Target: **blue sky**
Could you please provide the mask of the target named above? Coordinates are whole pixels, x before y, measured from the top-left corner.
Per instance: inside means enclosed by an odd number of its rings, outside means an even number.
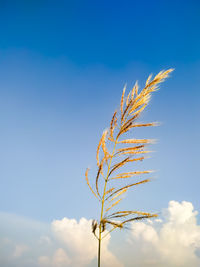
[[[124,202],[125,208],[157,212],[167,207],[170,200],[192,202],[194,206],[199,211],[199,168],[198,164],[199,150],[199,127],[200,41],[199,33],[200,21],[200,1],[105,1],[44,1],[22,1],[0,1],[0,127],[1,166],[0,171],[0,211],[4,214],[13,214],[35,220],[45,224],[66,217],[78,220],[82,217],[91,218],[98,216],[97,204],[90,193],[84,179],[84,172],[88,166],[95,170],[96,163],[95,159],[96,147],[102,132],[108,125],[113,112],[119,105],[122,90],[125,83],[131,88],[137,79],[141,87],[150,73],[157,74],[160,70],[172,67],[176,69],[167,81],[161,85],[161,90],[155,93],[149,106],[140,120],[145,121],[160,121],[162,126],[137,132],[138,137],[143,136],[158,139],[158,143],[151,148],[155,151],[142,167],[156,169],[153,182],[130,191]]]

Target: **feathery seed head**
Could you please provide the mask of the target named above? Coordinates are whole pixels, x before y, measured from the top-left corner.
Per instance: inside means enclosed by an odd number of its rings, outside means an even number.
[[[124,182],[129,180],[128,178],[143,175],[147,175],[152,172],[151,170],[137,171],[137,170],[125,172],[120,170],[132,162],[136,162],[144,160],[147,157],[135,157],[136,155],[150,153],[145,148],[147,144],[155,143],[155,139],[144,139],[132,138],[126,139],[126,137],[120,140],[122,136],[130,131],[140,127],[156,126],[159,124],[155,122],[149,123],[140,123],[136,122],[150,101],[152,93],[159,89],[159,84],[166,79],[173,70],[174,69],[170,69],[161,71],[153,77],[152,73],[146,80],[145,86],[142,90],[138,91],[139,87],[137,81],[126,97],[125,95],[126,85],[124,86],[121,98],[120,107],[120,111],[115,111],[110,122],[109,130],[107,129],[103,132],[97,147],[96,156],[98,169],[96,179],[96,187],[94,191],[89,182],[88,173],[89,169],[87,169],[85,175],[86,181],[91,191],[100,202],[101,206],[101,214],[99,226],[95,219],[92,223],[92,231],[95,236],[97,227],[99,228],[99,237],[97,237],[99,241],[103,240],[101,234],[104,232],[107,226],[111,227],[111,231],[117,228],[123,228],[125,224],[129,223],[136,220],[141,220],[158,216],[157,215],[138,211],[118,211],[109,215],[110,210],[118,205],[118,204],[122,199],[117,197],[121,196],[134,186],[149,182],[151,179],[145,179],[138,182],[127,184],[119,188],[113,185],[114,180],[124,179]],[[103,188],[101,188],[100,178],[103,182]],[[109,182],[110,189],[106,189]],[[121,158],[118,163],[117,157]],[[104,238],[108,233],[104,233]],[[100,152],[102,156],[100,161]],[[114,220],[119,218],[119,221]],[[128,144],[131,146],[124,146]]]

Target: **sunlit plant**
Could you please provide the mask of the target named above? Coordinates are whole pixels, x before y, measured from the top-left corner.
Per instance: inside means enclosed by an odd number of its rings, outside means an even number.
[[[132,187],[149,182],[151,178],[141,179],[134,181],[137,175],[139,177],[144,174],[147,175],[153,171],[149,170],[145,170],[141,171],[133,170],[127,172],[122,170],[128,163],[134,163],[145,159],[144,155],[150,152],[145,147],[155,141],[151,139],[138,139],[134,138],[128,139],[123,137],[129,133],[129,132],[139,127],[148,127],[158,125],[154,122],[148,123],[138,123],[136,122],[140,115],[149,103],[151,97],[151,93],[157,90],[160,83],[165,80],[174,69],[169,69],[169,70],[159,72],[153,79],[151,74],[147,80],[144,88],[139,93],[137,81],[126,97],[125,94],[126,88],[125,86],[121,97],[120,110],[115,111],[112,117],[109,128],[104,131],[101,137],[97,148],[96,157],[98,168],[95,183],[95,188],[92,187],[89,182],[88,173],[89,169],[87,169],[85,175],[87,183],[91,191],[98,200],[100,205],[100,219],[92,221],[92,231],[98,241],[98,267],[100,267],[101,253],[101,243],[103,238],[111,232],[118,228],[122,229],[126,225],[131,222],[136,220],[140,220],[148,218],[157,217],[157,214],[152,214],[145,212],[130,210],[124,210],[112,211],[119,203],[123,198],[124,194]],[[123,182],[123,186],[119,187],[119,181]]]

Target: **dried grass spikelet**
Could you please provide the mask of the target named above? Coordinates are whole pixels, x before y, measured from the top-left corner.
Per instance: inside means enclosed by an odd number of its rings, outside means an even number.
[[[104,222],[109,224],[115,227],[116,228],[123,228],[123,224],[121,223],[112,221],[105,219]]]
[[[102,160],[99,166],[96,178],[96,191],[98,196],[100,197],[98,183],[99,178],[101,171],[102,173],[103,164],[103,160]]]
[[[122,114],[121,118],[121,122],[122,124],[124,120],[126,115],[128,114],[128,110],[130,109],[133,102],[133,101],[131,98],[128,104]]]
[[[113,133],[116,126],[117,118],[116,117],[117,111],[115,111],[111,120],[110,127],[110,136],[107,138],[111,141],[114,141],[114,138]]]
[[[127,151],[138,150],[139,150],[145,147],[145,145],[138,145],[140,146],[129,147],[118,149],[117,150],[116,154]]]
[[[138,91],[138,83],[137,80],[131,92],[131,99],[133,100],[134,99],[134,95],[136,95],[137,97]]]
[[[126,89],[126,85],[125,84],[121,98],[121,101],[120,103],[121,115],[123,112],[124,98],[124,97]]]
[[[125,175],[121,175],[114,177],[110,178],[110,180],[118,179],[129,178],[133,176],[134,175],[128,174],[123,174]]]
[[[101,147],[103,135],[102,136],[97,147],[96,155],[97,165],[98,167],[100,165],[99,158],[100,147]]]
[[[120,193],[118,192],[125,190],[123,189],[127,189],[134,186],[145,183],[150,182],[150,179],[147,179],[143,180],[139,182],[127,185],[115,191],[108,196],[105,200],[107,200],[114,195]]]
[[[134,113],[132,114],[137,115],[138,114],[139,115],[146,107],[148,103],[148,102],[144,104],[143,105],[139,110],[135,111],[134,110],[136,109],[133,109],[133,111]],[[131,114],[131,111],[130,112]]]
[[[144,216],[144,215],[147,216],[151,216],[152,214],[146,212],[134,211],[117,211],[119,212],[115,212],[109,215],[108,218],[117,218],[129,216],[133,214],[141,215]]]
[[[113,172],[115,171],[127,163],[130,158],[131,157],[128,157],[126,158],[120,162],[114,165],[110,171],[108,175],[108,178],[112,173]]]
[[[139,117],[140,113],[138,113],[133,116],[127,121],[123,123],[119,132],[117,136],[118,139],[122,134],[123,134],[128,131],[129,131],[134,121]]]
[[[159,126],[159,123],[157,122],[153,122],[151,123],[138,123],[132,124],[132,127],[130,128],[139,127],[144,127],[155,126]]]
[[[128,178],[132,177],[136,175],[144,174],[148,174],[154,172],[151,170],[147,170],[149,171],[136,171],[132,172],[122,173],[119,174],[114,177],[111,178],[111,180],[118,179]]]
[[[142,150],[138,150],[140,151],[130,151],[122,152],[118,154],[119,156],[126,155],[132,156],[138,154],[146,154],[151,152],[153,151]]]
[[[97,199],[99,199],[94,191],[90,185],[88,176],[89,168],[87,168],[85,174],[86,181],[88,186],[93,194],[94,194]]]
[[[96,230],[98,225],[96,220],[92,220],[92,232],[96,237]]]
[[[104,130],[104,131],[97,147],[96,155],[97,165],[98,166],[100,165],[99,156],[100,149],[102,146],[103,153],[104,151],[104,156],[106,160],[109,158],[109,153],[106,147],[106,137],[108,133],[108,130]]]
[[[104,153],[104,158],[106,162],[110,156],[110,155],[107,149],[106,144],[106,139],[108,132],[108,130],[106,130],[103,132],[101,146],[102,144],[102,149]]]
[[[104,211],[107,212],[112,208],[118,204],[122,199],[123,198],[119,199],[115,202],[109,207]]]
[[[146,85],[145,83],[146,87],[150,82],[152,77],[152,74],[150,74],[147,79],[146,81]]]
[[[107,223],[112,225],[113,227],[113,229],[111,231],[115,229],[116,228],[124,228],[124,225],[128,223],[137,220],[141,220],[155,217],[159,216],[156,214],[152,214],[143,212],[135,211],[120,211],[119,213],[117,212],[105,217],[103,220],[105,225]],[[136,215],[138,216],[130,218],[128,219],[123,220],[125,221],[120,221],[119,220],[124,218],[128,216],[133,216]],[[116,219],[119,221],[115,221]],[[114,222],[113,220],[114,219]]]
[[[155,139],[128,139],[124,140],[118,141],[118,144],[137,144],[142,143],[147,144],[151,144],[155,143]]]
[[[110,201],[108,202],[110,203],[115,199],[125,193],[126,193],[127,189],[126,187],[125,189],[124,189],[120,191],[112,197]]]
[[[123,221],[123,225],[124,224],[137,220],[141,220],[155,217],[159,217],[158,216],[157,214],[153,214],[149,215],[146,215],[142,216],[134,217],[130,219]]]
[[[122,149],[117,149],[117,151],[114,156],[115,156],[115,157],[120,155],[129,154],[129,153],[132,154],[137,154],[138,151],[145,151],[143,150],[145,146],[146,145],[140,145],[138,146],[130,147],[120,148]]]
[[[143,179],[139,176],[148,175],[153,171],[147,170],[136,170],[134,171],[122,170],[127,167],[132,163],[144,160],[146,157],[137,155],[146,154],[152,151],[145,149],[148,144],[156,143],[154,139],[143,139],[139,138],[135,135],[129,138],[125,137],[125,134],[137,128],[153,126],[159,125],[156,122],[146,123],[137,122],[140,116],[149,103],[152,93],[157,90],[161,82],[165,80],[174,69],[170,69],[168,70],[159,72],[155,77],[151,75],[148,77],[144,88],[139,92],[139,87],[137,81],[126,97],[126,84],[124,87],[121,98],[119,111],[115,111],[111,119],[109,128],[103,132],[98,145],[96,153],[97,166],[96,185],[94,190],[89,183],[88,174],[88,168],[86,171],[86,181],[91,191],[100,202],[101,208],[101,213],[99,221],[93,221],[92,228],[92,232],[96,237],[96,231],[98,228],[98,236],[99,248],[101,248],[101,241],[108,233],[117,228],[122,228],[129,223],[136,220],[142,220],[148,218],[155,217],[158,215],[139,211],[118,211],[111,213],[111,208],[116,208],[124,195],[130,188],[149,182],[150,178]],[[140,178],[138,182],[126,184],[120,187],[119,184],[119,180],[124,182],[129,181],[125,178],[130,178],[135,176]],[[98,260],[98,266],[100,266],[100,249],[99,249]],[[109,231],[105,232],[107,226]],[[117,186],[115,186],[114,182],[116,182]]]
[[[128,160],[128,162],[141,161],[145,159],[145,157],[143,155],[142,157],[131,159]]]
[[[164,81],[174,69],[170,69],[166,71],[162,71],[157,74],[153,79],[148,81],[147,85],[145,87],[138,96],[138,98],[139,98],[146,95],[147,94],[151,93],[157,90],[160,83]]]
[[[103,134],[102,135],[102,141],[101,142],[102,148],[104,152],[104,154],[106,154],[105,150],[106,152],[106,147],[105,143],[107,134],[108,134],[108,130],[104,130]]]
[[[105,196],[106,195],[112,192],[115,188],[113,187],[111,188],[105,192]]]
[[[174,69],[172,68],[165,71],[165,70],[160,71],[154,78],[153,81],[148,84],[148,85],[157,84],[157,85],[165,80],[168,76]]]
[[[130,113],[129,111],[130,115],[132,113],[135,113],[133,114],[139,113],[143,111],[144,107],[146,107],[150,100],[151,96],[150,95],[146,95],[137,101],[135,101],[130,109]],[[139,108],[140,108],[140,110],[136,110]]]
[[[130,96],[131,96],[131,91],[130,91],[126,99],[126,107],[128,105]]]

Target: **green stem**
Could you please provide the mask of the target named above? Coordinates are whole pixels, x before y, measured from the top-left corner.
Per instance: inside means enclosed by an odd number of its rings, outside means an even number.
[[[99,234],[99,240],[98,245],[98,267],[100,267],[100,262],[101,248],[101,234]],[[101,232],[101,229],[100,229],[99,228],[99,233]],[[101,225],[100,227],[101,228]]]

